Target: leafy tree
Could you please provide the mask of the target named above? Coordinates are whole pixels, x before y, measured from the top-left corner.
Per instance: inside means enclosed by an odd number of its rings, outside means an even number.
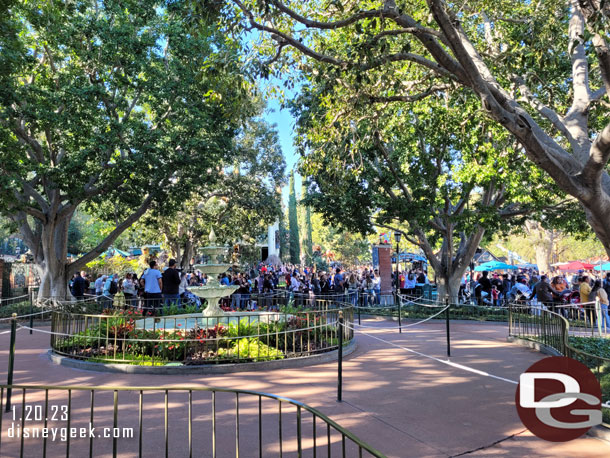
[[[205,18],[189,9],[189,2],[114,0],[102,2],[52,2],[36,1],[14,2],[0,20],[3,29],[0,59],[0,210],[15,222],[42,272],[40,297],[65,297],[69,277],[108,248],[115,239],[155,204],[170,214],[188,194],[195,183],[214,180],[213,167],[232,150],[232,140],[240,119],[252,111],[248,84],[242,76],[235,43],[217,31],[211,17]],[[113,224],[113,229],[103,240],[74,262],[66,262],[69,223],[79,207]]]
[[[302,251],[305,256],[305,265],[311,265],[313,253],[312,230],[311,209],[304,201],[307,195],[307,189],[305,184],[303,184],[301,194],[301,203],[302,227],[305,229],[302,237]]]
[[[280,259],[284,262],[288,262],[289,252],[288,242],[289,234],[286,228],[286,213],[283,202],[281,202],[281,215],[279,221],[280,250]]]
[[[329,124],[329,117],[333,112],[334,89],[323,85],[309,91],[294,104],[299,117],[299,127],[303,172],[310,176],[310,202],[315,210],[321,212],[326,220],[349,230],[370,233],[375,225],[396,230],[399,224],[407,223],[406,238],[423,250],[439,281],[439,294],[457,297],[460,280],[487,231],[505,231],[515,224],[522,224],[526,215],[539,215],[557,195],[557,190],[528,161],[519,159],[519,153],[509,135],[491,126],[478,114],[476,106],[466,93],[453,97],[432,97],[411,105],[394,104],[382,109],[372,109],[368,106],[346,107],[358,121],[335,121]],[[532,187],[525,189],[524,181]]]
[[[150,215],[142,220],[142,224],[157,230],[159,240],[164,239],[176,260],[183,268],[187,268],[199,243],[207,244],[207,235],[213,226],[220,243],[248,243],[254,246],[259,236],[267,231],[267,226],[280,218],[281,210],[277,189],[285,182],[285,164],[276,132],[266,123],[260,119],[254,118],[246,121],[235,140],[234,153],[229,162],[220,162],[215,169],[221,178],[212,183],[200,182],[190,197],[182,203],[177,215],[164,216],[161,209],[154,208]]]
[[[346,266],[354,266],[371,263],[371,245],[369,241],[360,234],[344,230],[332,224],[327,224],[322,215],[315,212],[312,216],[312,239],[315,246],[321,248],[313,253],[321,260],[321,255],[328,251],[334,253],[336,261],[340,262]],[[328,266],[320,263],[316,266],[322,270],[327,270]]]
[[[294,171],[291,170],[289,178],[289,200],[288,204],[289,226],[289,240],[290,262],[293,264],[300,264],[300,242],[298,220],[296,194],[295,194]]]
[[[285,74],[285,66],[296,62],[316,83],[343,87],[344,105],[409,103],[421,100],[434,94],[451,94],[463,87],[476,97],[479,109],[514,138],[531,161],[547,173],[563,191],[575,197],[585,210],[587,220],[610,255],[610,177],[607,168],[610,151],[610,128],[605,111],[610,83],[610,52],[608,44],[610,10],[604,1],[595,0],[490,2],[482,0],[455,3],[442,0],[403,2],[384,0],[366,2],[318,0],[286,3],[280,0],[230,0],[235,9],[230,11],[248,27],[267,33],[273,41],[276,56],[263,63],[262,73],[274,69]],[[347,111],[333,113],[333,118],[349,116]],[[264,51],[273,56],[273,50],[269,48]]]

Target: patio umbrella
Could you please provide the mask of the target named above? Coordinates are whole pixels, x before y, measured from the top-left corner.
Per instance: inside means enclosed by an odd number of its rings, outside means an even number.
[[[569,263],[560,265],[557,268],[560,270],[572,271],[585,270],[590,270],[594,268],[594,264],[585,263],[578,261],[574,261]]]
[[[594,270],[601,271],[599,270],[606,271],[610,271],[610,262],[606,262],[606,263],[599,265],[595,266],[594,269]]]
[[[491,261],[481,264],[473,269],[476,271],[481,271],[502,270],[516,270],[517,266],[510,265],[499,261]]]

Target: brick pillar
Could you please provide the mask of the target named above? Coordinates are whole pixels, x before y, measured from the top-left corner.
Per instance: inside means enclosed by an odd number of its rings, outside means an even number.
[[[378,252],[380,281],[381,299],[381,304],[393,303],[392,273],[392,264],[391,260],[392,254],[392,246],[387,244],[376,245]]]

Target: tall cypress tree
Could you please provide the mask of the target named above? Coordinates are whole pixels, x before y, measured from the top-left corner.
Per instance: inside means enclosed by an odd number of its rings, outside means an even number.
[[[307,189],[305,184],[303,183],[302,187],[301,196],[301,202],[303,219],[304,233],[302,239],[302,249],[305,255],[305,263],[309,266],[312,262],[313,247],[312,236],[312,229],[311,212],[311,208],[304,203],[307,196]]]
[[[288,232],[286,228],[286,209],[282,201],[281,208],[281,216],[279,222],[280,244],[280,253],[279,255],[282,262],[287,262],[289,254],[288,243]]]
[[[290,185],[288,207],[289,223],[289,232],[290,236],[289,240],[290,244],[289,248],[290,252],[290,262],[294,264],[300,264],[300,247],[299,245],[300,241],[298,224],[297,205],[295,192],[294,171],[290,171],[289,187]]]

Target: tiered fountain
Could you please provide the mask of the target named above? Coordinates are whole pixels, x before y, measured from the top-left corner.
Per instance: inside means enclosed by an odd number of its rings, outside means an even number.
[[[209,257],[207,263],[194,265],[194,268],[199,270],[207,275],[208,279],[206,286],[196,287],[188,287],[191,292],[201,298],[206,299],[208,306],[203,312],[204,317],[216,316],[226,314],[218,305],[220,298],[229,296],[239,288],[234,285],[226,286],[220,284],[217,278],[220,274],[225,273],[231,266],[231,264],[216,263],[219,256],[226,254],[228,250],[224,247],[215,245],[216,241],[216,236],[212,228],[209,235],[210,245],[202,248],[201,251]]]

